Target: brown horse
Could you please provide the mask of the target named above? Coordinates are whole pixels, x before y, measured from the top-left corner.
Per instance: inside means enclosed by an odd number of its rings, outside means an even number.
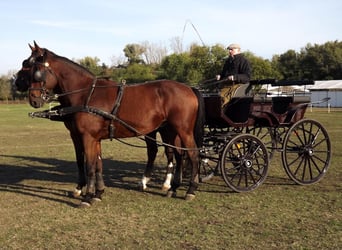
[[[16,86],[18,90],[24,92],[29,90],[29,101],[32,107],[36,108],[40,108],[46,103],[51,101],[51,98],[46,91],[46,89],[41,88],[41,72],[36,69],[28,60],[24,60],[21,70],[17,74]],[[154,167],[154,162],[158,151],[158,147],[156,139],[157,132],[161,134],[163,142],[169,143],[167,136],[168,135],[166,127],[162,127],[156,131],[154,131],[145,137],[148,154],[148,159],[144,174],[141,180],[140,187],[143,191],[147,189],[147,184],[150,180]],[[78,144],[79,146],[77,133],[74,132],[72,122],[73,120],[66,117],[54,117],[48,116],[52,120],[64,121],[65,126],[68,128],[73,139],[76,151],[77,159],[77,163],[79,171],[79,182],[73,193],[73,197],[78,197],[82,194],[82,189],[86,184],[86,180],[84,172],[84,161],[82,161],[82,157],[84,154],[83,149],[78,150]],[[162,190],[169,190],[171,186],[171,181],[173,177],[174,168],[173,157],[175,155],[177,165],[182,169],[183,165],[182,159],[178,152],[171,148],[166,146],[165,148],[165,152],[168,161],[165,180],[162,186]],[[201,138],[195,137],[200,139],[198,145],[202,143]],[[32,72],[36,73],[34,76]],[[43,111],[44,113],[48,111]]]
[[[139,135],[151,135],[147,141],[147,144],[155,145],[153,138],[158,130],[164,139],[172,145],[182,146],[186,151],[191,163],[191,174],[189,187],[185,199],[193,199],[198,185],[198,165],[199,157],[198,146],[195,139],[194,131],[203,130],[204,118],[204,109],[200,94],[182,83],[166,80],[162,80],[127,86],[123,86],[106,79],[98,79],[92,74],[81,66],[63,57],[58,56],[49,50],[41,48],[35,43],[31,48],[32,52],[30,57],[23,62],[23,68],[18,74],[16,85],[24,91],[26,85],[30,87],[30,102],[32,106],[41,107],[39,100],[49,100],[50,93],[54,93],[62,107],[58,111],[69,131],[74,144],[79,171],[79,190],[87,183],[86,194],[82,204],[90,204],[95,199],[100,199],[105,187],[102,176],[101,139],[133,137]],[[180,184],[180,169],[177,163],[175,177],[167,196],[175,193]],[[156,152],[155,148],[148,151],[149,159],[153,159],[152,166]],[[86,167],[87,181],[82,169],[85,162]],[[146,169],[145,176],[149,178],[151,169]],[[179,148],[176,153],[180,155]],[[201,132],[198,133],[200,139]]]

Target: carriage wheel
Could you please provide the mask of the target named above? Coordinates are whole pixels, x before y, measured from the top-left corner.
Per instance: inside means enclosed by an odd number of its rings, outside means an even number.
[[[219,141],[209,140],[204,140],[204,146],[202,150],[200,152],[200,182],[204,182],[209,180],[218,173],[219,169],[220,161],[219,157],[221,151],[222,152],[224,148],[224,144],[223,143]]]
[[[267,149],[260,139],[255,136],[248,134],[240,134],[231,139],[225,148],[221,157],[221,173],[226,184],[233,190],[237,192],[244,192],[256,189],[266,178],[268,171],[269,159]]]
[[[200,182],[205,182],[209,180],[217,174],[219,165],[219,162],[216,161],[212,159],[206,158],[201,158],[200,165]]]
[[[284,141],[282,153],[282,161],[286,172],[290,178],[298,184],[303,185],[308,185],[317,182],[324,176],[330,164],[331,154],[331,143],[327,131],[319,122],[309,119],[305,119],[297,122],[289,129]]]
[[[276,138],[273,138],[274,132],[271,127],[247,127],[246,129],[246,133],[252,134],[260,139],[266,147],[268,152],[269,157],[270,161],[273,157],[276,147]]]

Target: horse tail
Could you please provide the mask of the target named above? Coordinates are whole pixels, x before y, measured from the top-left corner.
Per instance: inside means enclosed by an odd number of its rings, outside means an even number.
[[[202,147],[204,132],[205,118],[205,106],[204,99],[200,91],[196,88],[192,88],[192,89],[196,96],[198,100],[198,108],[196,121],[194,129],[194,135],[196,144],[198,148],[201,147]]]

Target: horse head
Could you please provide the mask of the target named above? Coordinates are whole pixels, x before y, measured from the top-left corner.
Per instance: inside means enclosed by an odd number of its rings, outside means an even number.
[[[50,66],[50,54],[48,50],[39,47],[35,41],[34,46],[28,45],[31,49],[31,54],[28,58],[23,61],[21,70],[17,73],[17,77],[15,83],[18,90],[22,92],[29,91],[29,97],[30,105],[35,108],[41,107],[47,102],[51,99],[49,95],[57,85],[57,78]]]

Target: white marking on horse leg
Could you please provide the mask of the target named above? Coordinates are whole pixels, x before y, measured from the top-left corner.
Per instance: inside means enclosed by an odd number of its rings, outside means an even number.
[[[82,190],[75,188],[73,192],[73,197],[76,198],[80,197],[82,193]]]
[[[163,184],[162,189],[164,191],[166,191],[170,189],[171,187],[171,182],[173,175],[172,171],[168,171],[171,170],[173,168],[173,164],[171,161],[168,166],[166,178]]]
[[[146,190],[147,188],[147,184],[150,180],[152,178],[146,177],[144,174],[141,181],[141,183],[143,190]]]

